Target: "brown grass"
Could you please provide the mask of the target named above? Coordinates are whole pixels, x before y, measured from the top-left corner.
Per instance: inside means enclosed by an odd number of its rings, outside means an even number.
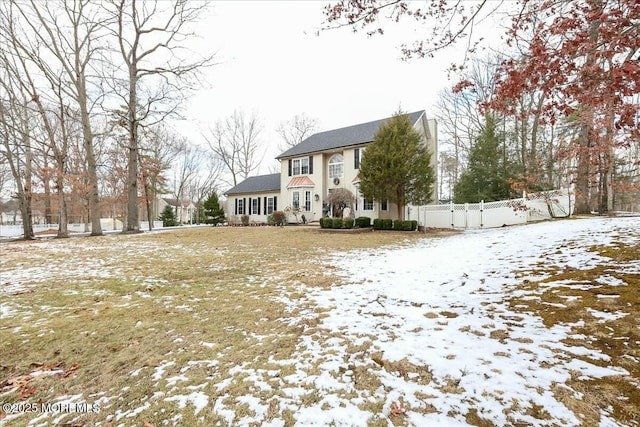
[[[513,310],[533,313],[541,317],[547,327],[559,324],[579,324],[572,327],[572,333],[592,337],[587,340],[571,338],[563,340],[568,344],[581,346],[597,350],[610,357],[608,361],[594,360],[582,355],[573,356],[596,365],[622,367],[629,372],[630,376],[610,376],[597,379],[586,379],[577,372],[567,384],[575,391],[568,390],[565,386],[559,385],[553,390],[556,397],[582,419],[585,425],[595,425],[599,423],[601,411],[611,412],[613,418],[626,425],[640,425],[640,419],[640,350],[640,331],[638,327],[640,316],[640,274],[628,272],[628,267],[640,263],[640,247],[615,243],[610,246],[592,246],[589,250],[610,259],[593,268],[581,270],[567,268],[562,271],[555,269],[539,272],[551,274],[546,280],[525,283],[522,288],[540,295],[538,300],[513,298],[510,303]],[[608,314],[618,314],[622,317],[610,320],[596,316],[593,311]],[[617,280],[619,284],[613,285],[603,284],[600,279],[604,277]]]
[[[100,402],[101,413],[69,414],[62,420],[71,426],[114,425],[228,425],[228,421],[209,409],[218,398],[239,417],[257,412],[241,398],[255,395],[264,407],[264,421],[281,419],[287,427],[296,424],[296,410],[280,403],[282,378],[295,375],[300,369],[289,362],[303,337],[312,335],[319,340],[342,337],[319,328],[324,311],[310,305],[305,292],[308,287],[328,288],[342,283],[335,270],[317,261],[353,249],[362,249],[364,257],[385,245],[403,245],[426,237],[418,233],[375,232],[363,233],[320,233],[313,227],[250,227],[246,228],[199,228],[140,235],[9,243],[0,245],[1,302],[12,309],[13,314],[0,319],[0,395],[2,403],[39,402],[49,403],[60,396],[81,395],[86,402]],[[520,288],[541,297],[537,300],[516,297],[509,301],[512,310],[539,315],[547,326],[585,322],[572,330],[593,339],[566,342],[598,350],[611,357],[610,361],[587,360],[593,364],[621,366],[631,375],[586,380],[577,373],[565,384],[554,387],[553,394],[587,425],[598,425],[601,410],[611,409],[611,416],[624,425],[640,425],[639,363],[640,276],[626,271],[624,267],[640,260],[640,249],[617,244],[612,247],[593,246],[591,250],[611,259],[591,270],[548,268],[543,259],[533,271],[519,273],[551,275],[547,280],[524,282]],[[383,386],[380,371],[427,386],[433,379],[429,366],[418,366],[405,359],[391,362],[373,350],[374,337],[365,337],[359,344],[345,343],[349,358],[334,375],[350,375],[355,391],[372,397],[358,406],[373,413],[368,425],[405,425],[408,419],[402,414],[386,416],[382,413],[385,402],[372,396]],[[208,408],[196,414],[193,403],[182,407],[165,397],[190,394],[197,390],[209,396]],[[529,338],[509,338],[509,329],[499,329],[489,322],[479,331],[466,326],[459,330],[496,339],[531,343]],[[301,379],[299,405],[319,403],[323,398],[314,385]],[[444,393],[462,394],[461,377],[447,377],[438,387]],[[453,311],[425,312],[425,316],[443,326],[458,316]],[[473,410],[463,415],[471,425],[489,425],[483,414]],[[437,411],[426,396],[417,396],[423,405],[410,411],[428,413]],[[543,421],[549,417],[543,408],[532,405],[525,413]],[[615,321],[603,321],[590,311],[627,314]],[[23,426],[40,414],[25,414],[6,425]],[[604,275],[623,282],[624,286],[603,285],[596,280]],[[304,368],[307,376],[319,375],[321,359]],[[498,352],[494,355],[509,363],[509,353]],[[58,374],[30,376],[35,370]],[[152,401],[150,409],[133,412]],[[297,302],[287,306],[283,295]],[[0,411],[0,423],[8,416]],[[557,285],[558,280],[575,286]]]
[[[186,395],[197,389],[210,396],[229,394],[227,402],[239,416],[254,412],[246,405],[234,400],[250,393],[264,396],[268,419],[281,418],[290,426],[294,415],[268,396],[279,392],[262,392],[242,373],[234,375],[232,381],[219,391],[213,387],[230,378],[229,369],[247,366],[260,373],[264,382],[277,390],[279,380],[266,373],[276,371],[282,376],[293,374],[292,366],[273,363],[291,358],[301,335],[313,330],[321,314],[296,322],[282,319],[295,319],[299,310],[306,307],[305,295],[297,291],[299,285],[325,287],[341,283],[330,268],[321,268],[317,259],[352,249],[374,250],[384,245],[400,245],[426,237],[420,233],[375,232],[359,234],[322,234],[310,227],[213,228],[209,227],[130,236],[118,236],[10,243],[1,245],[0,270],[7,303],[15,313],[0,320],[0,391],[4,403],[51,402],[58,396],[80,394],[90,403],[104,396],[100,413],[70,414],[64,421],[86,426],[109,420],[120,412],[132,411],[143,406],[155,392],[173,388]],[[152,409],[125,419],[130,423],[159,425],[171,414],[181,414],[183,425],[226,423],[210,410],[195,414],[193,404],[179,410],[176,403],[159,400]],[[32,378],[27,375],[44,365],[57,366],[64,374]],[[361,387],[377,387],[372,375],[361,369],[355,373]],[[297,295],[300,304],[292,311],[278,298],[286,293]],[[25,414],[14,421],[18,426],[41,414]],[[22,268],[40,273],[23,280]],[[302,399],[319,399],[312,389]],[[0,411],[0,421],[8,415]]]

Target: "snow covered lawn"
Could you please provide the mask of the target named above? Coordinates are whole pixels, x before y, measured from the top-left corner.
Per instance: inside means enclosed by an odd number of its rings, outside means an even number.
[[[443,239],[424,240],[410,247],[375,251],[354,251],[336,258],[330,264],[339,267],[348,285],[311,292],[308,296],[318,306],[326,309],[321,325],[336,336],[327,344],[325,330],[310,336],[300,346],[303,360],[320,361],[321,371],[305,381],[313,381],[324,396],[316,407],[302,409],[299,419],[307,423],[325,424],[350,418],[349,424],[366,425],[372,414],[361,409],[364,401],[379,402],[381,420],[397,412],[411,425],[460,425],[486,420],[489,425],[593,425],[595,420],[574,412],[560,400],[569,393],[580,401],[581,393],[564,384],[576,376],[584,383],[609,376],[623,376],[633,388],[640,386],[640,324],[634,315],[635,328],[626,336],[614,337],[629,350],[628,361],[635,366],[635,376],[612,360],[611,356],[591,346],[580,345],[600,338],[574,334],[573,328],[584,325],[588,316],[573,323],[545,324],[543,317],[512,301],[540,299],[540,289],[523,290],[519,285],[551,278],[560,271],[586,271],[605,264],[611,268],[590,282],[573,284],[597,290],[606,286],[634,286],[636,296],[640,289],[640,261],[637,257],[640,240],[640,219],[621,220],[595,219],[537,224],[520,227],[469,232]],[[636,248],[636,258],[616,266],[589,248],[595,245],[611,245],[615,242]],[[630,407],[636,406],[632,417],[617,421],[610,415],[614,407],[603,403],[598,415],[600,425],[640,425],[640,394],[635,391]],[[632,303],[618,305],[615,311],[586,311],[599,322],[611,323],[629,314],[630,304],[639,304],[637,299]],[[375,374],[379,387],[372,392],[358,390],[357,382],[364,371]],[[572,286],[572,281],[550,281],[544,283],[545,288]],[[617,272],[636,279],[628,284],[615,277]],[[557,304],[561,310],[578,310],[575,304]],[[333,409],[323,412],[317,409],[328,403]],[[624,400],[632,397],[622,395],[614,397]]]
[[[0,275],[0,398],[11,403],[45,401],[97,404],[100,413],[44,412],[29,414],[0,412],[0,425],[43,425],[73,422],[77,425],[300,425],[385,426],[389,425],[638,426],[640,422],[640,218],[588,218],[489,230],[474,230],[442,237],[377,233],[350,235],[320,234],[309,228],[200,230],[148,235],[1,245]]]

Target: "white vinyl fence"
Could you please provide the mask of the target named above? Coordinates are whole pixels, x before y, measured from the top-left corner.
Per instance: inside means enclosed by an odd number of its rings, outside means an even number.
[[[573,213],[574,198],[572,193],[565,189],[526,194],[521,198],[501,201],[459,204],[452,203],[448,204],[411,207],[409,211],[408,219],[417,220],[420,226],[430,228],[492,228],[520,224],[524,224],[528,222],[569,216]]]
[[[23,229],[21,224],[13,225],[4,225],[0,224],[0,238],[11,238],[23,236]],[[103,232],[118,231],[122,231],[123,225],[121,221],[109,219],[101,219],[101,224]],[[34,233],[44,234],[44,232],[51,232],[46,234],[55,235],[58,229],[58,224],[33,224]],[[74,223],[70,223],[67,230],[71,233],[81,233],[90,232],[91,228],[90,223],[89,225]],[[163,228],[163,221],[153,221],[153,229],[159,229]],[[146,231],[148,230],[148,221],[141,221],[140,224],[141,230]]]

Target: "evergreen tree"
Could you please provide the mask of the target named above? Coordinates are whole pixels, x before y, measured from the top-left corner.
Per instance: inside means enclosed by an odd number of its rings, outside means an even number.
[[[407,115],[398,112],[378,129],[375,135],[374,140],[365,150],[360,165],[360,191],[364,198],[381,201],[386,200],[397,205],[398,209],[398,217],[402,219],[405,204],[414,204],[419,205],[428,203],[431,199],[435,181],[435,175],[431,163],[431,155],[422,137],[414,128]]]
[[[204,203],[204,211],[205,223],[215,225],[224,222],[225,218],[225,213],[219,202],[219,198],[214,191],[207,199]]]
[[[168,227],[177,226],[178,224],[174,210],[172,206],[167,205],[162,212],[158,219],[162,221],[163,223],[163,227]]]
[[[508,199],[511,195],[511,187],[509,183],[515,175],[514,165],[505,151],[504,136],[497,132],[495,118],[488,112],[485,116],[486,125],[476,140],[470,151],[468,167],[454,188],[454,202],[459,203],[477,203],[483,200],[485,202]]]

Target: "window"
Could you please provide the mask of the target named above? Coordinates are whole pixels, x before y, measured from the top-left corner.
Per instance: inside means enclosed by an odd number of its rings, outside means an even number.
[[[305,191],[305,206],[304,210],[308,212],[311,211],[311,191]]]
[[[251,207],[250,214],[259,214],[260,212],[260,199],[258,198],[255,198],[251,199]]]
[[[354,151],[354,170],[358,170],[360,165],[365,148],[364,147],[362,148],[356,148]]]
[[[388,211],[388,200],[385,200],[381,202],[381,211]]]
[[[373,200],[371,200],[363,199],[363,210],[373,210]]]
[[[306,157],[302,158],[290,160],[290,176],[304,175],[313,174],[312,165],[312,157]]]
[[[237,215],[244,215],[244,199],[236,199],[237,203]]]
[[[341,178],[343,175],[343,156],[340,154],[335,154],[329,161],[329,178]]]
[[[292,204],[293,208],[296,209],[300,207],[300,194],[298,191],[294,191],[292,197],[293,195]]]
[[[273,213],[274,209],[274,197],[269,197],[267,198],[266,207],[266,214],[269,215]]]

